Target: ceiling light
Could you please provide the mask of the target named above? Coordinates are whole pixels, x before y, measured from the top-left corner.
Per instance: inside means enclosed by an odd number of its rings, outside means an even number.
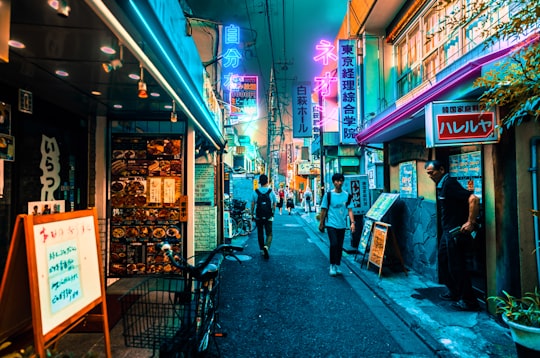
[[[116,109],[121,109],[124,107],[120,104],[115,104],[112,106]]]
[[[10,47],[19,48],[24,48],[26,47],[24,43],[14,40],[10,40],[9,39],[8,44]]]
[[[97,96],[103,95],[102,94],[102,92],[94,90],[95,91],[91,91],[91,94]]]
[[[69,17],[69,12],[70,14],[71,9],[69,5],[67,0],[60,0],[59,2],[58,0],[57,14],[62,17],[66,18]]]
[[[147,86],[145,82],[144,83],[144,78],[143,67],[141,63],[140,65],[140,79],[138,83],[138,97],[141,98],[148,98]]]
[[[177,122],[177,114],[175,110],[175,101],[173,98],[172,103],[172,111],[170,115],[170,121],[174,123]]]
[[[114,59],[108,63],[104,63],[103,62],[102,67],[106,73],[110,73],[111,71],[116,70],[122,67],[123,65],[123,47],[121,43],[119,46],[119,58]],[[104,47],[102,47],[101,50],[103,51]],[[114,53],[116,52],[113,49]]]
[[[102,46],[100,49],[103,53],[111,55],[116,53],[116,50],[114,48],[107,46]]]
[[[56,70],[55,73],[59,76],[64,77],[68,77],[69,75],[69,73],[65,71],[61,70]]]
[[[128,75],[128,77],[135,80],[139,80],[140,78],[140,76],[138,74],[132,73]]]
[[[149,96],[156,97],[160,97],[160,93],[154,92],[153,92],[149,94],[151,95]]]

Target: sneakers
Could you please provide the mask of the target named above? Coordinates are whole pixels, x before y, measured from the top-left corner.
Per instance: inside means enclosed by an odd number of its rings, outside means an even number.
[[[268,246],[265,245],[263,249],[264,258],[267,259],[269,258],[269,251]]]
[[[339,265],[336,265],[332,264],[331,266],[330,264],[330,268],[329,272],[330,276],[333,276],[342,275],[342,273],[341,269]]]
[[[330,265],[330,267],[329,272],[330,276],[336,276],[337,274],[335,267],[335,265]]]
[[[454,296],[451,292],[447,292],[443,294],[441,294],[439,295],[440,299],[444,300],[445,301],[457,301],[460,299],[456,296]]]

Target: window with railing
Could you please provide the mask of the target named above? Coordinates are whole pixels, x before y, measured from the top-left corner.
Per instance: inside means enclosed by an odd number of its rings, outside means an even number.
[[[486,35],[493,31],[495,24],[508,19],[508,10],[505,6],[496,13],[489,5],[490,0],[434,0],[414,21],[395,44],[397,60],[397,92],[398,98],[404,96],[425,81],[432,80],[442,70],[482,43]]]

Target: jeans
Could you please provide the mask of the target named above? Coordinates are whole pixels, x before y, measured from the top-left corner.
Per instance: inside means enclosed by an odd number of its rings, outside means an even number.
[[[330,260],[330,265],[340,265],[342,257],[342,252],[344,240],[345,233],[345,229],[338,229],[330,227],[326,227],[328,234],[330,244],[329,248]]]
[[[258,238],[258,242],[260,250],[263,250],[264,246],[266,246],[270,248],[272,241],[272,223],[274,222],[267,220],[256,220],[257,232]],[[265,241],[265,232],[266,234],[266,244]]]

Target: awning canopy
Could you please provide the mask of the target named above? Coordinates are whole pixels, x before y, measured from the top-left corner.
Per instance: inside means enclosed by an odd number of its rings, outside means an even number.
[[[423,114],[424,108],[428,103],[442,98],[447,95],[458,86],[463,84],[467,81],[474,79],[481,76],[483,67],[505,58],[516,47],[508,47],[477,59],[466,64],[446,77],[418,93],[406,103],[398,108],[395,106],[380,114],[374,118],[374,123],[357,134],[356,140],[359,145],[363,145],[371,143],[383,143],[420,129],[424,127],[425,123],[425,119]]]

